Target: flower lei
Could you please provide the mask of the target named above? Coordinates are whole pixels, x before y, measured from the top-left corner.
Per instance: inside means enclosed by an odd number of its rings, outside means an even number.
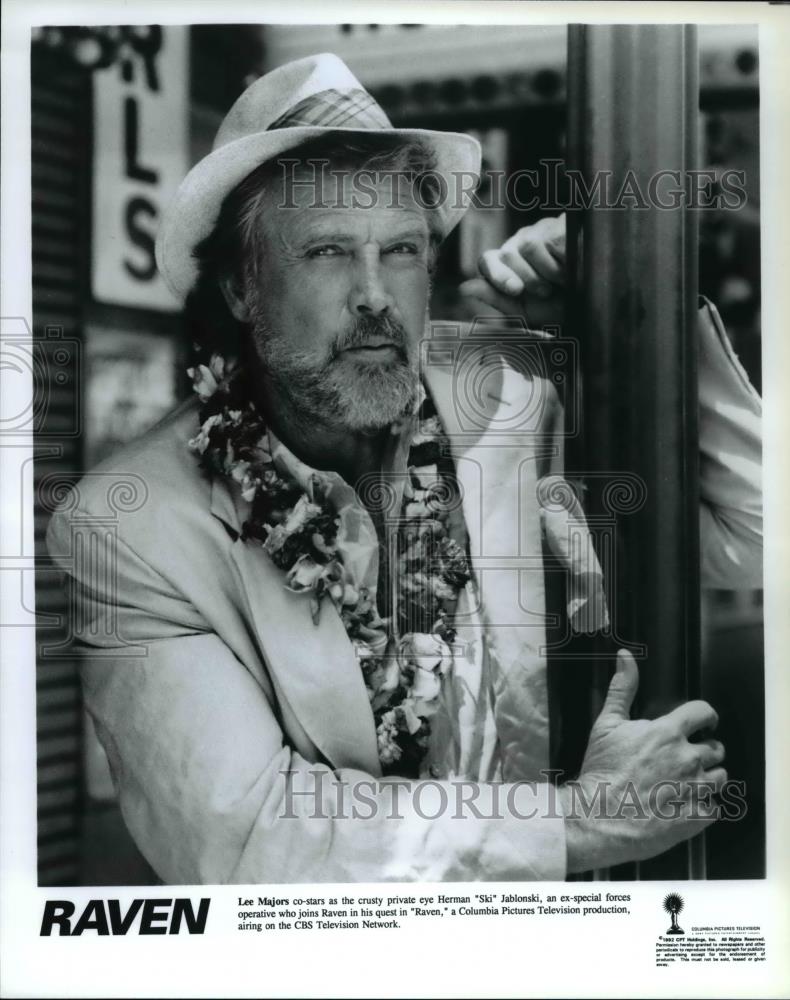
[[[243,373],[215,353],[207,366],[201,364],[187,371],[202,402],[199,433],[188,445],[200,457],[203,468],[237,482],[243,498],[251,504],[250,515],[243,525],[242,539],[257,541],[285,575],[285,586],[294,593],[310,594],[312,618],[317,623],[322,601],[328,598],[336,608],[357,653],[374,716],[379,756],[384,772],[417,777],[429,746],[432,719],[440,705],[441,683],[452,663],[455,632],[450,622],[459,594],[471,577],[466,551],[448,533],[449,516],[460,500],[445,437],[429,396],[424,399],[418,416],[419,426],[408,455],[408,473],[397,525],[397,560],[393,615],[380,617],[375,596],[353,579],[343,559],[342,542],[338,536],[340,517],[328,497],[327,481],[318,473],[313,474],[307,491],[274,461],[266,425],[244,387]]]

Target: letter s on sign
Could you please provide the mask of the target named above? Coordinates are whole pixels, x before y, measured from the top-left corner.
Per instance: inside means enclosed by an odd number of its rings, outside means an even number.
[[[149,200],[143,197],[133,197],[127,204],[125,214],[125,227],[130,240],[144,252],[148,261],[142,266],[124,259],[124,267],[131,276],[141,281],[151,281],[157,274],[154,249],[155,245],[154,235],[139,224],[139,216],[146,215],[155,221],[157,217],[157,209]]]

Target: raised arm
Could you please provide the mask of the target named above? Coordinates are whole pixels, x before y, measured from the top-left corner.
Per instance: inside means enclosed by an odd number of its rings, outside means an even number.
[[[748,590],[762,586],[761,401],[735,356],[715,307],[704,298],[699,313],[699,413],[701,578],[703,586]],[[565,217],[548,218],[516,232],[500,248],[487,251],[480,259],[481,277],[466,281],[460,289],[472,309],[480,313],[523,314],[532,329],[562,322],[565,278]]]

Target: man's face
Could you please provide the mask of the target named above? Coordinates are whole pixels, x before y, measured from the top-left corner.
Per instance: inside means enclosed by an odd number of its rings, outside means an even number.
[[[268,192],[261,215],[259,266],[254,281],[248,284],[246,297],[252,316],[256,349],[262,364],[304,415],[356,431],[373,432],[413,410],[418,392],[418,353],[425,322],[429,292],[430,241],[426,212],[414,199],[409,185],[401,184],[394,199],[391,182],[376,187],[376,200],[356,194],[362,205],[353,204],[354,180],[346,173],[344,181],[317,176],[315,185],[293,187],[291,202],[297,207],[277,208],[283,202],[279,187]]]

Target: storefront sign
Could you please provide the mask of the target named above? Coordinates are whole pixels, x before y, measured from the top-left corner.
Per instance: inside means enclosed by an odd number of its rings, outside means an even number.
[[[125,34],[120,58],[109,68],[94,73],[94,115],[92,285],[94,298],[102,302],[159,310],[173,310],[179,307],[157,271],[154,256],[155,235],[163,212],[189,167],[188,96],[189,77],[187,28],[183,27],[138,26],[119,29]]]

